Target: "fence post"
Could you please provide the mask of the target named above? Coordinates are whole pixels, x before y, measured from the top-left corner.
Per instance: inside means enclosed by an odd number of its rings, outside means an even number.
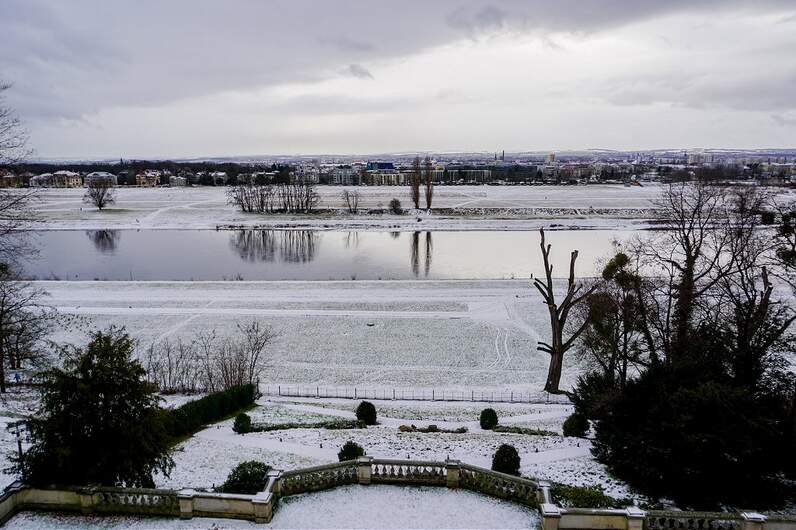
[[[742,521],[741,530],[763,530],[767,517],[759,513],[753,512],[741,512]]]
[[[371,471],[372,457],[365,456],[357,458],[357,469],[358,483],[363,485],[367,485],[371,483]]]
[[[446,484],[448,488],[452,488],[454,489],[459,487],[460,461],[458,460],[446,460]]]
[[[195,491],[192,489],[183,489],[177,492],[177,496],[179,504],[180,516],[179,514],[180,519],[192,519],[193,515],[193,500]]]

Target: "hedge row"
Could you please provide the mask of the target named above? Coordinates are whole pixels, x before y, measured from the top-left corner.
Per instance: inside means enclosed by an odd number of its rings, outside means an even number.
[[[169,433],[177,439],[194,433],[209,423],[217,422],[237,412],[253,405],[257,396],[257,390],[255,384],[248,384],[233,387],[226,390],[210,394],[197,400],[191,401],[175,409],[166,411],[166,425]]]

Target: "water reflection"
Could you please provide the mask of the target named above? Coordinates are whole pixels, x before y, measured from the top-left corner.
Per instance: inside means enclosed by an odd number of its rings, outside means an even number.
[[[311,262],[315,257],[320,238],[318,233],[306,230],[292,231],[258,230],[239,230],[230,238],[230,244],[236,251],[241,259],[251,262],[273,262],[278,261],[292,263],[302,263]]]
[[[87,237],[91,240],[96,250],[102,253],[114,254],[120,237],[120,232],[117,230],[91,230],[85,232]]]
[[[353,248],[355,249],[359,247],[360,239],[359,232],[347,232],[344,240],[344,244],[346,249]]]
[[[415,277],[420,277],[420,240],[421,232],[412,232],[410,240],[410,260],[412,272]],[[432,262],[433,248],[432,233],[428,230],[425,235],[424,275],[428,278],[430,271]]]

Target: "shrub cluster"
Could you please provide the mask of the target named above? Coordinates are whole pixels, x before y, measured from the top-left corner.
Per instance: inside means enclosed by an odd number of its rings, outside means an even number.
[[[491,408],[488,408],[481,411],[479,420],[481,428],[485,430],[490,430],[495,428],[498,424],[498,418],[497,414],[495,410]]]
[[[440,429],[437,425],[431,424],[424,428],[423,427],[419,428],[414,425],[399,425],[399,432],[408,432],[431,433],[442,433],[463,434],[468,432],[467,427],[461,427],[453,429]]]
[[[563,435],[569,437],[584,437],[589,429],[589,422],[586,416],[578,412],[573,412],[565,421],[563,425]]]
[[[230,473],[225,482],[214,490],[223,493],[230,493],[253,494],[263,491],[267,485],[268,478],[267,473],[271,468],[267,464],[257,461],[246,461],[237,465]]]
[[[371,403],[367,401],[362,401],[358,406],[356,410],[356,415],[357,419],[363,422],[367,425],[375,425],[377,422],[377,414],[375,406]]]
[[[502,426],[498,425],[492,429],[494,431],[492,432],[517,434],[537,436],[558,436],[558,433],[552,431],[516,426]]]
[[[350,460],[354,460],[366,454],[363,447],[356,443],[352,441],[347,441],[342,447],[338,453],[338,458],[340,462]]]
[[[206,424],[219,421],[254,404],[258,392],[254,384],[235,386],[227,390],[207,395],[197,400],[191,401],[175,409],[166,411],[166,422],[168,431],[173,437],[178,438],[194,433]]]
[[[520,457],[515,447],[503,443],[497,450],[493,456],[492,466],[491,470],[512,475],[519,476],[520,462]]]
[[[580,487],[561,484],[555,484],[551,489],[551,493],[553,497],[553,501],[563,507],[594,508],[619,508],[633,505],[633,500],[628,498],[621,498],[617,499],[605,494],[601,485]]]
[[[299,429],[319,429],[338,430],[364,428],[364,423],[359,420],[339,419],[326,421],[302,423],[257,424],[251,425],[249,432],[268,432],[280,430]]]

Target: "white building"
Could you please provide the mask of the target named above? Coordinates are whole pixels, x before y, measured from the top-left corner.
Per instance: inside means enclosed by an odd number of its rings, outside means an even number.
[[[84,187],[88,187],[91,183],[98,182],[110,182],[110,186],[116,186],[118,182],[117,176],[108,172],[92,172],[85,175],[84,179]]]

